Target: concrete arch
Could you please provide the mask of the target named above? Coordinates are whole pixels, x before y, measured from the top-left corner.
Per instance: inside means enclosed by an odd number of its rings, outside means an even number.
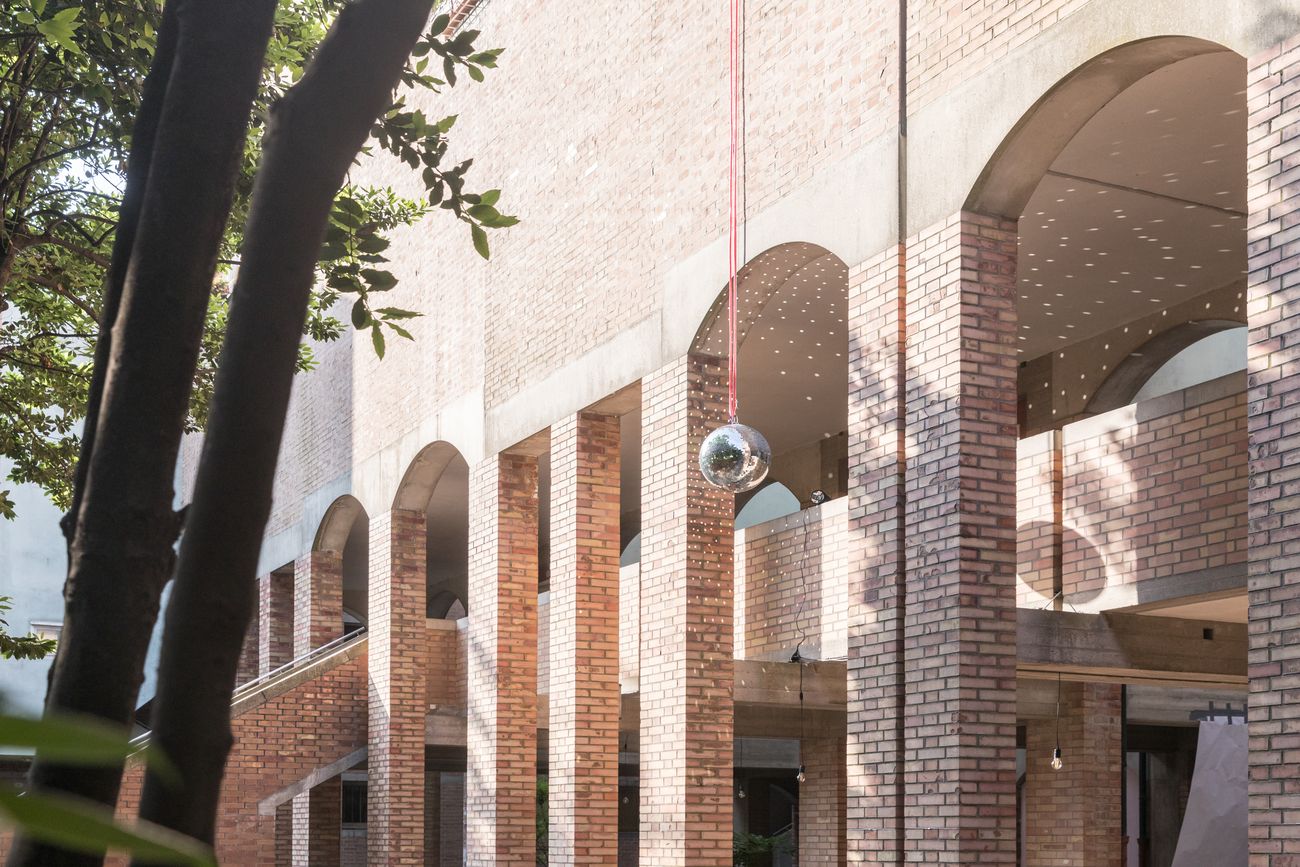
[[[311,546],[314,551],[325,551],[342,555],[353,526],[358,516],[367,515],[366,511],[359,500],[348,493],[337,498],[327,507],[321,519]]]
[[[459,449],[447,441],[437,441],[424,447],[414,456],[398,484],[393,500],[393,509],[417,511],[425,510],[443,474],[452,462],[464,459]]]
[[[1182,323],[1156,335],[1124,359],[1099,387],[1086,406],[1086,413],[1090,415],[1103,413],[1129,404],[1152,376],[1178,353],[1210,335],[1231,329],[1245,327],[1245,321],[1219,320],[1208,320]]]
[[[910,110],[908,123],[907,234],[924,230],[978,199],[973,192],[986,186],[980,182],[1009,135],[1050,91],[1089,63],[1132,44],[1145,51],[1173,49],[1171,38],[1199,42],[1203,49],[1230,50],[1246,58],[1274,46],[1300,30],[1300,1],[1286,0],[1264,4],[1226,4],[1218,0],[1095,0],[1057,22],[1039,38],[1032,39],[940,98]],[[1007,216],[1006,211],[987,203],[990,215]],[[1144,42],[1165,43],[1143,47]]]
[[[1157,69],[1197,55],[1229,51],[1221,45],[1204,39],[1179,36],[1160,36],[1120,45],[1084,63],[1053,85],[1019,120],[1002,141],[976,181],[963,207],[967,210],[1018,221],[1036,187],[1057,157],[1093,117],[1121,92]]]

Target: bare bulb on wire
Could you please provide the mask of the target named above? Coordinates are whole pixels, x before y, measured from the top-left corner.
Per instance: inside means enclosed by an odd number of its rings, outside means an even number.
[[[804,766],[801,763],[797,770],[796,778],[797,782],[803,784],[806,780],[806,775]]]
[[[1059,746],[1054,748],[1052,759],[1051,758],[1050,765],[1054,771],[1060,771],[1063,767],[1063,763],[1061,755],[1061,750]]]

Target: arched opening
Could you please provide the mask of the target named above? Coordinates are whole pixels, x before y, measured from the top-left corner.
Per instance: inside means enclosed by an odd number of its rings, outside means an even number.
[[[810,504],[813,491],[823,491],[831,499],[847,494],[847,392],[848,388],[847,267],[837,256],[816,244],[796,242],[779,245],[755,256],[739,271],[738,346],[739,419],[761,431],[772,446],[773,462],[768,479],[782,483],[802,504]],[[723,357],[727,351],[726,291],[724,287],[699,329],[691,350]],[[747,502],[737,498],[738,510]]]
[[[1244,367],[1247,180],[1246,63],[1240,55],[1202,39],[1163,37],[1126,44],[1099,56],[1060,82],[1010,132],[965,204],[973,211],[1018,221],[1017,300],[1021,448],[1017,459],[1019,588],[1021,607],[1090,611],[1131,608],[1178,617],[1235,621],[1244,613],[1246,455],[1244,381],[1223,377]],[[1039,760],[1062,723],[1032,713],[1036,685],[1023,679],[1017,683],[1023,741],[1029,748],[1019,831],[1023,848],[1060,831],[1037,805],[1060,779]],[[1084,725],[1087,709],[1119,698],[1117,683],[1066,684],[1067,725]],[[1178,804],[1178,781],[1133,771],[1123,786],[1132,803]],[[1181,816],[1160,830],[1128,831],[1134,846],[1163,851],[1176,842]],[[1188,696],[1169,692],[1152,700],[1165,718]],[[1226,578],[1202,594],[1206,563]],[[1114,758],[1125,769],[1142,748]],[[1120,836],[1117,823],[1104,833]]]
[[[424,448],[412,462],[395,498],[395,507],[424,513],[426,533],[426,608],[428,617],[438,619],[464,615],[468,598],[468,465],[458,450],[448,443],[438,442]]]
[[[319,526],[313,545],[313,550],[331,553],[339,557],[342,588],[343,630],[345,634],[355,631],[367,622],[367,604],[369,581],[369,518],[362,504],[354,496],[344,495],[333,502],[326,511]]]

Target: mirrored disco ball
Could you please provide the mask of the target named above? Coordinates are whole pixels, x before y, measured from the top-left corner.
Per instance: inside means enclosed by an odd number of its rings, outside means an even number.
[[[771,462],[771,449],[765,437],[755,429],[741,423],[731,423],[718,428],[708,435],[701,446],[699,461],[701,471],[710,484],[734,494],[751,490],[762,482],[768,473]]]

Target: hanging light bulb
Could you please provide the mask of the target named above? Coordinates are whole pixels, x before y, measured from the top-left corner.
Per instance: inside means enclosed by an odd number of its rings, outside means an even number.
[[[1060,740],[1060,709],[1062,685],[1061,678],[1061,674],[1058,670],[1058,686],[1056,706],[1055,731],[1055,744],[1051,761],[1050,766],[1054,771],[1058,771],[1062,769],[1063,763],[1061,755]]]
[[[741,783],[738,788],[737,797],[742,800],[747,798],[747,794],[744,787],[743,783]]]
[[[796,778],[797,782],[803,784],[806,780],[806,776],[804,764],[800,764],[797,771]]]

